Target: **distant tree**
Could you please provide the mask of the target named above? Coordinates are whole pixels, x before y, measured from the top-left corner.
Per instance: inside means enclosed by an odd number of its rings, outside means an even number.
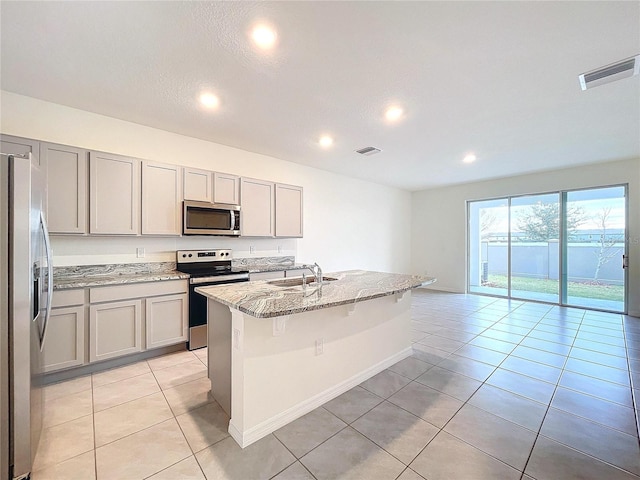
[[[524,211],[521,214],[517,220],[517,226],[524,234],[525,239],[529,241],[544,242],[551,240],[558,240],[560,237],[560,208],[559,203],[545,203],[539,202],[530,206]],[[573,238],[579,226],[585,222],[587,218],[582,208],[578,206],[569,206],[567,210],[567,236],[569,241]]]
[[[599,213],[595,215],[594,219],[598,222],[601,231],[600,235],[598,251],[594,252],[597,258],[597,262],[593,280],[598,281],[601,268],[613,258],[621,254],[623,250],[619,247],[616,247],[616,243],[621,240],[621,238],[611,237],[607,238],[608,219],[612,210],[611,207],[603,207]],[[617,237],[621,237],[619,234]]]
[[[484,241],[488,240],[492,232],[492,227],[496,224],[498,220],[496,214],[489,209],[484,208],[480,210],[480,228],[481,240]]]

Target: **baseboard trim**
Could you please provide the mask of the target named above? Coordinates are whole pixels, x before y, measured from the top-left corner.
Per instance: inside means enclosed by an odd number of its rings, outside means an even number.
[[[242,448],[246,447],[294,420],[308,413],[349,390],[396,363],[412,355],[412,347],[408,347],[328,389],[308,399],[303,401],[280,413],[243,432],[235,426],[232,418],[229,424],[228,432]]]

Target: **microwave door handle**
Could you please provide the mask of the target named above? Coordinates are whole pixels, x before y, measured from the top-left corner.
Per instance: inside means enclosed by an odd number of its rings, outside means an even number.
[[[234,211],[232,210],[229,211],[230,217],[230,231],[234,231],[235,229],[235,218]]]

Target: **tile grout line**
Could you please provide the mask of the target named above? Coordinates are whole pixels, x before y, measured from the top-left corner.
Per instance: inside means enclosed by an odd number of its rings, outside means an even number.
[[[633,378],[631,367],[631,360],[629,357],[629,344],[627,341],[626,323],[622,317],[623,335],[625,346],[625,350],[627,354],[627,365],[628,369],[631,393],[632,403],[633,410],[636,418],[636,432],[639,445],[640,443],[640,416],[638,408],[638,400],[635,394]]]
[[[570,349],[566,356],[560,376],[557,381],[550,399],[537,432],[536,437],[530,451],[522,471],[523,475],[524,476],[534,451],[536,445],[540,437],[543,426],[552,404],[553,400],[555,397],[561,379],[564,372],[564,368],[568,362],[571,349]],[[571,346],[572,349],[576,339],[579,331],[579,327],[573,342]],[[581,325],[584,318],[584,312],[580,324]],[[541,319],[542,322],[542,319],[547,316],[545,315]]]

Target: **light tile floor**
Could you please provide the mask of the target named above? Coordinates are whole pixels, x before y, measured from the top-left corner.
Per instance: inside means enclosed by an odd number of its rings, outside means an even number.
[[[640,456],[637,411],[640,394],[640,318],[493,298],[415,290],[412,304],[414,355],[243,450],[227,435],[227,417],[208,394],[209,384],[206,375],[206,351],[180,352],[50,386],[46,390],[47,419],[32,479],[155,479],[234,479],[361,479],[440,480],[459,479],[640,479]]]

